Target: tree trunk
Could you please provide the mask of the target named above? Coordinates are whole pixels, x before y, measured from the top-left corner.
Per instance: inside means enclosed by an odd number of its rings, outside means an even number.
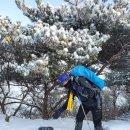
[[[42,118],[44,119],[48,119],[49,117],[48,109],[49,111],[48,106],[48,96],[49,96],[47,88],[47,84],[45,84],[44,89],[44,93],[43,97],[44,95],[43,102],[43,109]]]

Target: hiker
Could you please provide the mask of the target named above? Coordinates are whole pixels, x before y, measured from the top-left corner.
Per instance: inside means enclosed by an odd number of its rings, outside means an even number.
[[[94,130],[103,130],[101,121],[102,119],[102,103],[100,95],[100,91],[102,90],[104,85],[104,81],[96,76],[92,71],[83,66],[76,66],[75,68],[71,70],[70,74],[64,73],[59,75],[57,78],[58,83],[62,84],[68,91],[68,97],[66,101],[63,105],[63,106],[56,110],[53,116],[54,119],[58,119],[61,113],[65,110],[73,110],[73,108],[72,103],[75,96],[78,98],[81,104],[80,105],[76,118],[75,130],[82,130],[82,127],[83,121],[88,112],[91,111],[92,113],[94,126]],[[96,83],[98,86],[98,87],[95,85]],[[98,85],[101,84],[100,86]]]

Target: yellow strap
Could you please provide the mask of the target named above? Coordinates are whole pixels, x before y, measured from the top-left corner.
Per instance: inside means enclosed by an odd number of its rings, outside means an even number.
[[[73,93],[71,91],[70,93],[67,106],[67,110],[72,111],[73,111]]]

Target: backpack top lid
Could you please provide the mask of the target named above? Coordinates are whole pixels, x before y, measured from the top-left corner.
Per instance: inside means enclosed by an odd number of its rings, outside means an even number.
[[[104,87],[104,80],[98,77],[94,72],[83,66],[80,65],[75,67],[70,71],[70,74],[76,77],[77,76],[82,76],[86,78],[96,85],[101,91]]]

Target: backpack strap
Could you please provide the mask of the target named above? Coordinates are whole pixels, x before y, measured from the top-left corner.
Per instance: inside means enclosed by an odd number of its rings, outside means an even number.
[[[81,76],[79,76],[75,77],[76,84],[77,82],[80,86],[84,86],[83,87],[91,90],[95,92],[95,94],[100,93],[100,91],[98,87],[97,87],[85,78]]]
[[[75,91],[80,93],[81,94],[82,94],[84,90],[83,86],[82,88],[80,84],[79,84],[77,79],[75,78],[77,77],[71,76],[71,85]]]

